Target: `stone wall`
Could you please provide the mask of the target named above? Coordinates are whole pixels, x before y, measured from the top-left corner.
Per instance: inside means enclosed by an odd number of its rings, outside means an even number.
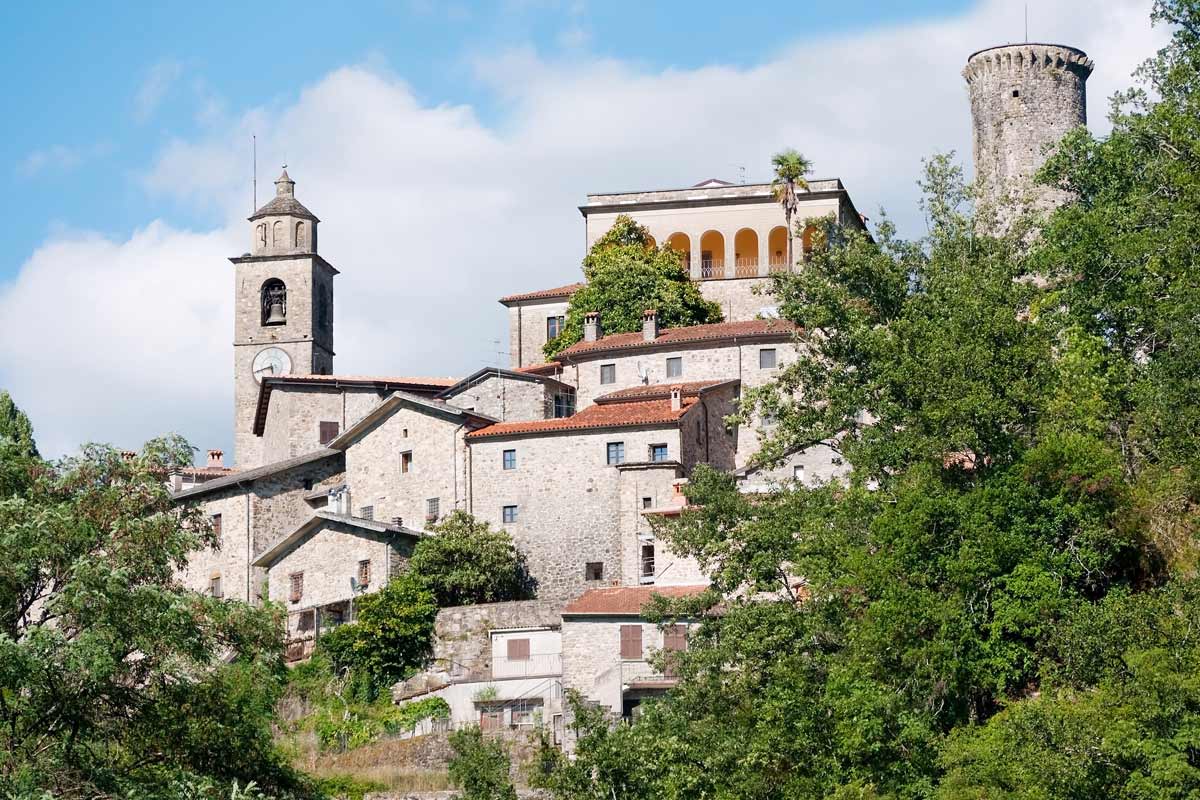
[[[360,419],[390,393],[365,387],[300,386],[283,385],[272,387],[270,401],[262,438],[262,451],[265,464],[312,452],[322,446],[320,439],[320,425],[321,421],[338,422],[340,433]]]
[[[455,406],[490,416],[502,421],[516,421],[537,420],[553,417],[555,388],[564,389],[570,388],[556,382],[545,383],[539,380],[516,379],[502,375],[492,374],[446,401]]]
[[[314,505],[305,500],[305,495],[340,485],[345,482],[344,457],[341,453],[254,481],[251,499],[251,525],[254,537],[253,550],[256,557],[293,531],[312,516]]]
[[[452,421],[438,414],[407,407],[400,407],[353,442],[346,452],[346,482],[351,492],[354,515],[360,515],[364,506],[371,506],[375,520],[388,521],[399,516],[406,527],[421,529],[427,526],[427,504],[429,499],[438,498],[439,518],[465,506],[466,491],[463,435],[466,430],[460,421]],[[412,461],[408,473],[401,472],[401,453],[412,453]]]
[[[252,559],[250,544],[252,540],[249,524],[249,495],[247,490],[229,489],[198,504],[210,522],[215,515],[221,516],[221,536],[216,547],[193,552],[189,557],[187,565],[177,576],[186,588],[203,593],[209,593],[212,578],[217,577],[221,579],[222,592],[225,598],[250,602],[258,593],[252,581],[249,566]]]
[[[777,300],[767,292],[771,286],[770,278],[740,278],[738,279],[712,280],[698,282],[699,289],[704,298],[719,305],[725,321],[729,322],[753,320],[772,312],[777,305]]]
[[[489,680],[492,676],[492,652],[489,631],[493,629],[519,627],[560,626],[562,602],[539,599],[443,608],[438,613],[435,625],[435,638],[432,669],[444,672],[451,680]]]
[[[515,301],[509,306],[509,328],[510,366],[514,369],[546,362],[543,347],[547,340],[547,317],[565,316],[568,306],[568,298],[552,298],[550,299]]]
[[[1001,227],[1010,223],[1014,212],[1012,197],[1029,195],[1034,209],[1045,211],[1065,201],[1070,197],[1061,190],[1033,185],[1031,178],[1046,159],[1046,148],[1054,145],[1070,130],[1086,123],[1086,81],[1092,70],[1092,63],[1082,51],[1061,45],[1025,44],[991,48],[971,55],[962,75],[968,83],[972,116],[975,174],[983,192],[980,206],[997,211]]]
[[[650,444],[666,443],[672,461],[680,458],[680,429],[674,425],[627,429],[558,432],[552,435],[520,435],[471,441],[470,452],[472,479],[470,511],[478,518],[508,532],[527,559],[541,598],[572,598],[588,588],[616,584],[623,580],[620,519],[620,471],[606,463],[608,442],[623,442],[626,462],[647,461]],[[603,563],[603,578],[597,581],[585,580],[585,565],[590,562]],[[517,469],[501,470],[503,450],[515,449]],[[511,505],[517,506],[517,522],[503,523],[502,508]]]

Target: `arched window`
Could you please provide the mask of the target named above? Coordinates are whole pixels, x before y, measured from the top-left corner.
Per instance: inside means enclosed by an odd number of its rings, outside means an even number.
[[[682,263],[685,269],[690,272],[691,258],[691,241],[687,234],[680,232],[671,235],[668,239],[668,243],[671,249],[681,254]]]
[[[277,220],[273,223],[272,230],[272,246],[278,248],[286,245],[285,238],[285,230],[282,221]]]
[[[301,221],[296,223],[295,234],[295,246],[298,248],[303,248],[307,246],[306,236],[305,223]]]
[[[815,224],[810,224],[804,228],[801,237],[803,260],[808,261],[817,247],[823,245],[825,240],[825,231],[819,226]]]
[[[752,277],[758,275],[759,253],[759,240],[757,232],[751,229],[745,228],[738,231],[734,236],[735,256],[735,277]]]
[[[322,331],[327,331],[330,326],[330,308],[329,289],[323,286],[318,289],[317,304],[317,328]]]
[[[723,235],[716,231],[708,231],[703,234],[700,241],[701,255],[701,279],[725,278],[725,240]]]
[[[267,229],[265,223],[258,223],[256,231],[257,245],[259,249],[264,249],[267,245]]]
[[[285,284],[277,278],[271,278],[264,283],[261,290],[261,322],[262,326],[286,324],[287,296]]]
[[[770,231],[768,237],[769,268],[770,272],[781,272],[790,270],[787,261],[787,229],[783,226],[777,226]]]

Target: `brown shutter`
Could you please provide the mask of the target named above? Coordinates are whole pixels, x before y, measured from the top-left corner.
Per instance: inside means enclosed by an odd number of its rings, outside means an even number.
[[[620,658],[637,660],[643,658],[642,625],[621,625],[620,630]]]
[[[683,651],[687,649],[687,628],[683,625],[670,625],[664,631],[664,650],[671,651]]]
[[[530,656],[530,639],[509,639],[507,642],[507,656],[510,661],[520,661],[529,660]]]
[[[290,602],[296,603],[300,601],[303,595],[303,572],[290,574]]]
[[[337,437],[339,433],[339,423],[335,421],[321,421],[319,424],[319,439],[321,445],[325,445]]]

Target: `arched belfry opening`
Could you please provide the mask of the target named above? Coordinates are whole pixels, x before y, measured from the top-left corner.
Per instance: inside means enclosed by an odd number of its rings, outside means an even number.
[[[284,325],[287,321],[287,291],[284,282],[277,278],[272,278],[264,282],[261,291],[261,326]]]

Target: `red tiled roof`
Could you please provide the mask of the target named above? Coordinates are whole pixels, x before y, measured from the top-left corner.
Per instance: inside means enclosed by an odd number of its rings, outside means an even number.
[[[668,598],[688,597],[702,593],[710,587],[706,585],[684,585],[678,586],[612,587],[589,590],[565,606],[562,611],[563,615],[578,614],[615,615],[637,615],[651,600],[654,595],[661,595]]]
[[[655,339],[646,341],[641,331],[608,335],[593,342],[581,341],[559,353],[561,359],[620,349],[631,349],[641,347],[661,347],[687,343],[771,336],[788,338],[796,332],[796,326],[789,321],[776,319],[762,319],[736,322],[730,322],[663,329]]]
[[[560,370],[562,366],[560,362],[556,361],[552,361],[544,363],[531,365],[519,368],[515,371],[531,374],[544,375]]]
[[[699,381],[665,384],[641,385],[627,388],[596,397],[594,403],[600,404],[665,398],[669,399],[671,391],[674,387],[679,387],[683,397],[698,396],[702,390],[726,383],[736,382],[738,379],[718,379],[714,380]]]
[[[503,422],[484,427],[466,435],[468,440],[511,435],[662,424],[672,423],[682,418],[696,402],[695,398],[682,398],[681,408],[673,411],[670,399],[660,399],[631,402],[612,402],[600,405],[593,405],[570,417],[520,422]]]
[[[564,286],[524,293],[510,295],[500,298],[499,302],[504,303],[527,300],[546,299],[550,299],[562,297],[569,297],[586,284],[577,282]]]
[[[228,467],[205,466],[197,467],[185,467],[179,470],[182,474],[196,476],[209,476],[218,477],[233,473],[236,469]]]

